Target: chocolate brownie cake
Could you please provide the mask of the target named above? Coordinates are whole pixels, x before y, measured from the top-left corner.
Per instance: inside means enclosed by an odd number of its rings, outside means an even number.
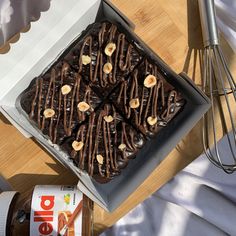
[[[107,96],[112,89],[117,85],[119,81],[132,71],[137,64],[141,61],[142,57],[131,43],[127,41],[126,36],[124,33],[119,32],[117,26],[108,22],[101,23],[95,23],[82,40],[77,43],[65,58],[75,70],[77,70],[95,91],[103,96]]]
[[[113,105],[107,103],[97,111],[91,114],[87,123],[83,124],[77,129],[73,137],[65,141],[62,147],[71,157],[79,168],[87,170],[90,175],[100,182],[107,182],[115,176],[120,174],[121,169],[125,167],[128,163],[129,159],[134,158],[139,149],[143,147],[145,140],[144,135],[124,121],[123,117],[118,113]]]
[[[185,101],[179,91],[170,84],[155,62],[140,49],[136,47],[136,43],[122,30],[121,26],[108,22],[103,22],[90,25],[80,38],[76,40],[48,70],[33,80],[29,86],[20,96],[21,107],[27,115],[32,124],[41,131],[44,136],[54,144],[58,145],[61,151],[67,154],[77,167],[85,171],[98,182],[105,183],[122,173],[122,171],[136,155],[149,139],[155,137],[162,128],[168,125],[183,108]]]
[[[130,120],[134,125],[146,135],[150,137],[154,136],[161,128],[167,125],[167,124],[184,105],[184,101],[181,96],[163,77],[159,72],[157,65],[151,63],[147,60],[144,60],[144,62],[130,74],[129,78],[123,81],[118,85],[116,90],[110,97],[110,98],[126,118]]]

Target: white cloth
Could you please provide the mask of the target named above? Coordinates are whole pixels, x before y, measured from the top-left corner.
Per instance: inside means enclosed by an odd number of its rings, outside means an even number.
[[[216,235],[214,236],[227,235],[236,236],[236,228],[235,224],[236,220],[236,173],[228,175],[210,163],[204,154],[202,155],[188,166],[175,177],[159,190],[116,223],[116,224],[100,236],[118,236],[122,235],[139,236],[143,235],[158,236],[179,236]],[[226,137],[219,142],[219,149],[227,155],[226,144]]]
[[[31,22],[37,20],[40,16],[41,12],[46,11],[49,9],[51,0],[0,0],[0,46],[7,42],[7,41],[17,33],[19,32]]]
[[[217,17],[217,23],[220,30],[223,34],[225,38],[236,54],[236,0],[215,0]]]

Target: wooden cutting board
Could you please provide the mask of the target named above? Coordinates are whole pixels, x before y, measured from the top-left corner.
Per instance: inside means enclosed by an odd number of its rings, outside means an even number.
[[[203,48],[197,1],[195,0],[130,0],[111,0],[136,26],[135,32],[177,73],[184,71],[193,79],[196,84],[201,85],[200,66],[202,62],[201,55]],[[0,173],[8,180],[15,190],[20,191],[25,197],[32,189],[34,185],[41,184],[77,184],[77,178],[56,161],[33,140],[24,138],[3,116],[0,116]],[[117,210],[112,213],[107,213],[98,206],[94,206],[94,228],[96,234],[111,225],[154,192],[169,180],[179,171],[201,154],[203,149],[200,140],[200,122],[177,146],[146,180]],[[223,51],[228,60],[234,76],[236,79],[236,67],[231,66],[236,63],[236,57],[226,42],[222,40]]]

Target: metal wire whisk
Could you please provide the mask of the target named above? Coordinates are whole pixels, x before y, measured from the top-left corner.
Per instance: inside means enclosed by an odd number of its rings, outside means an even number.
[[[203,86],[203,91],[207,94],[211,101],[211,109],[206,114],[203,119],[203,144],[205,153],[208,158],[213,164],[222,169],[227,173],[233,173],[236,169],[236,84],[229,69],[219,43],[219,39],[216,22],[214,0],[198,0],[201,22],[204,47],[204,63]],[[226,134],[227,139],[227,153],[222,154],[217,141]]]

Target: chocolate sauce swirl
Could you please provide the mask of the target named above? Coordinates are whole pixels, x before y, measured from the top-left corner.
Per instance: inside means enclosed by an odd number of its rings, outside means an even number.
[[[136,126],[144,133],[149,136],[153,136],[155,134],[159,131],[161,127],[166,126],[169,121],[173,118],[183,104],[180,94],[161,76],[156,65],[153,65],[146,60],[139,68],[134,70],[134,71],[128,80],[122,81],[116,92],[111,96],[111,98],[127,118],[133,121]],[[144,79],[149,75],[153,75],[156,79],[156,83],[153,87],[148,88],[144,86]],[[130,101],[133,99],[138,99],[140,105],[135,109],[130,106]],[[156,123],[152,125],[148,123],[148,117],[152,117],[157,119]]]
[[[145,139],[143,135],[139,132],[138,132],[125,122],[122,117],[118,114],[113,105],[105,104],[104,107],[97,112],[90,115],[88,123],[80,126],[74,139],[71,139],[64,144],[64,148],[75,161],[81,169],[85,170],[99,182],[106,182],[120,173],[122,168],[126,166],[131,158],[134,158],[138,150],[144,145]],[[83,142],[83,148],[76,152],[71,145],[74,140]],[[101,165],[96,158],[100,154],[103,158],[103,162]],[[106,116],[110,116],[114,119],[110,122],[108,122],[103,118]],[[122,144],[126,147],[120,151],[119,147]]]
[[[72,65],[90,84],[97,92],[102,94],[106,96],[109,91],[125,76],[132,71],[135,66],[139,63],[142,57],[138,53],[132,44],[127,41],[125,34],[118,31],[117,26],[108,22],[105,22],[101,24],[95,24],[84,39],[76,45],[75,49],[66,57],[69,63],[72,61]],[[116,48],[114,52],[109,56],[105,54],[105,47],[110,43],[114,43]],[[112,64],[112,71],[108,74],[104,73],[103,68],[104,64],[108,62]],[[82,61],[82,56],[87,54],[91,59],[91,63],[84,65]]]
[[[64,138],[70,136],[74,128],[80,123],[86,119],[86,118],[101,102],[100,98],[92,91],[90,87],[84,84],[80,75],[73,72],[68,64],[64,62],[65,63],[53,67],[49,72],[35,80],[34,94],[31,90],[31,101],[30,110],[28,111],[30,119],[36,122],[37,127],[46,135],[48,136],[53,143],[61,142]],[[78,103],[84,101],[91,107],[87,112],[83,112],[78,109]],[[50,118],[46,118],[43,113],[48,108],[52,109],[56,114]],[[61,88],[65,85],[69,85],[71,90],[68,94],[62,95]]]

